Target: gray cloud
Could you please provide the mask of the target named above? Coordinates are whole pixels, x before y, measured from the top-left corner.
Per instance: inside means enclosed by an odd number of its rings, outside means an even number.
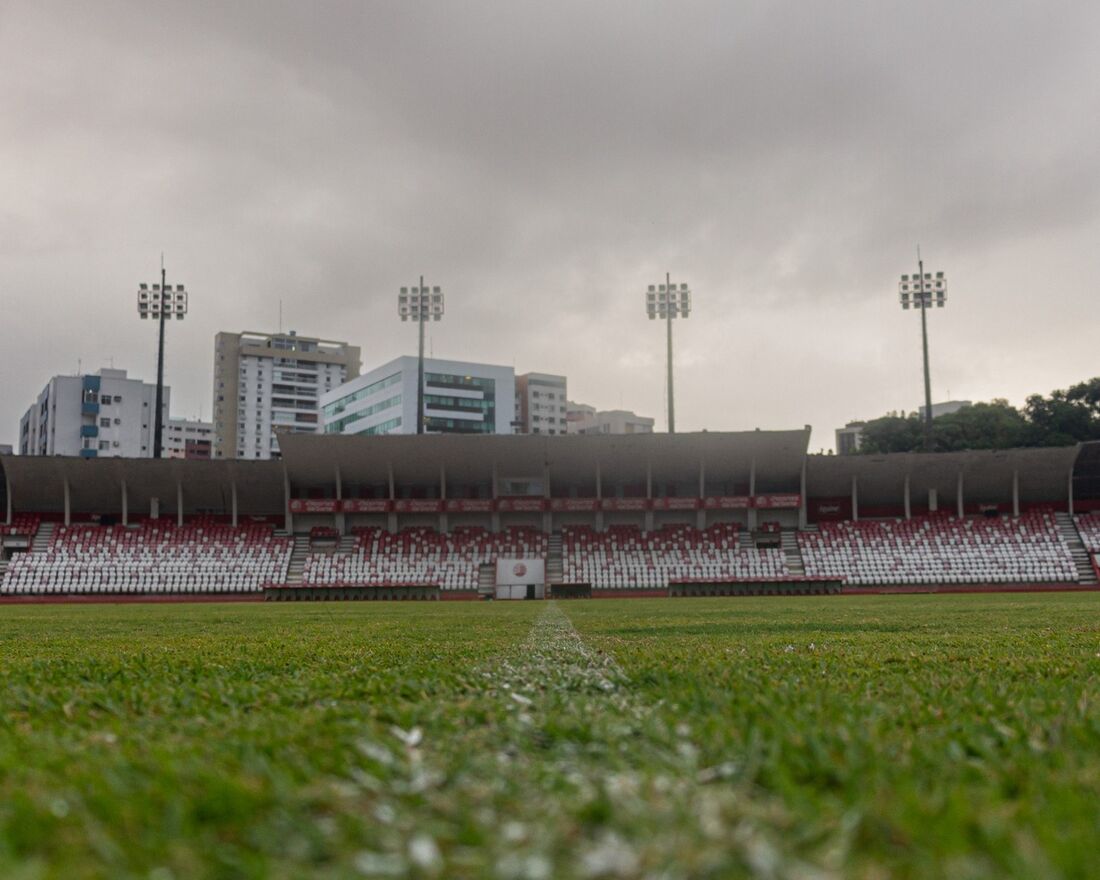
[[[0,440],[14,440],[18,417],[52,374],[114,363],[146,377],[154,376],[154,336],[133,314],[133,288],[153,278],[163,249],[172,276],[192,290],[192,316],[170,332],[168,372],[179,414],[210,413],[212,339],[219,329],[274,329],[281,299],[287,327],[360,343],[368,364],[412,350],[414,336],[394,318],[396,288],[423,273],[447,290],[449,315],[431,333],[436,354],[568,373],[574,398],[661,415],[664,404],[662,333],[644,315],[640,293],[668,269],[695,289],[696,314],[677,328],[678,421],[681,429],[815,426],[814,446],[831,444],[831,430],[849,418],[916,406],[921,395],[917,323],[895,304],[896,276],[911,269],[916,242],[951,281],[950,306],[932,319],[935,396],[1021,398],[1094,374],[1091,310],[1100,217],[1100,58],[1100,7],[1086,2],[889,3],[135,3],[61,4],[10,2],[0,5],[0,319],[5,387],[0,399]]]

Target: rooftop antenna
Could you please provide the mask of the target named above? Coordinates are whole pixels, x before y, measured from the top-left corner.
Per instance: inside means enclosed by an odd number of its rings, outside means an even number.
[[[283,331],[283,302],[281,298],[279,299],[278,316],[278,332],[281,334]]]

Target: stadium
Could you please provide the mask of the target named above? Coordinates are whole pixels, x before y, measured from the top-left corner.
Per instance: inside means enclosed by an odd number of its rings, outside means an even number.
[[[1094,316],[1100,205],[1100,74],[1100,3],[454,2],[70,3],[20,0],[0,4],[0,365],[0,880],[1098,880],[1100,866],[1100,384]]]
[[[810,428],[801,430],[626,436],[346,436],[283,434],[281,460],[257,462],[7,456],[0,459],[6,499],[0,601],[425,599],[638,597],[817,593],[1096,589],[1100,544],[1100,443],[1061,448],[954,453],[839,456],[808,454]]]

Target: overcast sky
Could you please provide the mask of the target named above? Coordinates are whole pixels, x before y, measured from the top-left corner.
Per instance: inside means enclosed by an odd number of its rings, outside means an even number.
[[[654,416],[665,428],[664,331],[644,315],[644,289],[668,272],[693,288],[694,313],[675,327],[678,430],[814,427],[811,448],[831,448],[836,426],[922,403],[919,315],[897,305],[897,276],[914,269],[918,242],[930,269],[948,273],[949,306],[930,315],[933,398],[1023,398],[1100,374],[1100,49],[1099,2],[643,2],[103,2],[62,4],[0,0],[0,442],[16,442],[19,417],[52,375],[112,365],[155,380],[155,325],[136,318],[136,284],[157,279],[163,250],[171,282],[188,285],[192,314],[169,329],[166,373],[175,415],[211,417],[213,337],[218,330],[277,330],[281,300],[284,328],[360,344],[366,369],[415,349],[415,328],[396,319],[396,290],[422,273],[447,294],[447,316],[430,330],[433,354],[568,375],[570,399]]]

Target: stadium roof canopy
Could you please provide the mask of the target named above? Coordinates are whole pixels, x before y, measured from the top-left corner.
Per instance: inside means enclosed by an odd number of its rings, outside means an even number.
[[[293,486],[332,485],[337,467],[342,483],[386,484],[391,470],[396,483],[427,484],[439,483],[442,466],[448,482],[477,482],[500,478],[544,478],[548,471],[552,483],[582,484],[594,481],[597,466],[604,483],[645,481],[647,466],[655,482],[697,482],[702,464],[708,478],[747,481],[755,463],[758,491],[797,491],[810,437],[809,428],[791,431],[711,432],[676,434],[597,435],[456,435],[452,434],[356,436],[293,434],[281,435],[279,441],[288,476]]]
[[[58,512],[65,507],[66,485],[73,513],[120,514],[124,484],[130,513],[143,514],[157,497],[163,514],[176,513],[178,497],[184,514],[231,511],[235,493],[239,515],[269,515],[285,511],[288,496],[337,486],[386,486],[392,473],[395,486],[437,486],[444,473],[448,485],[483,483],[496,479],[548,479],[553,495],[563,495],[572,487],[588,492],[595,485],[597,469],[606,493],[615,483],[636,484],[651,475],[656,496],[669,484],[694,485],[704,471],[708,494],[724,492],[721,483],[746,487],[755,467],[756,493],[798,493],[804,466],[808,499],[844,498],[852,493],[854,480],[861,506],[900,505],[907,481],[914,502],[934,488],[943,502],[956,497],[960,477],[967,502],[1004,501],[1011,497],[1015,478],[1021,499],[1033,503],[1065,501],[1074,475],[1077,497],[1100,498],[1100,443],[1069,447],[950,453],[830,456],[808,455],[809,430],[627,435],[503,436],[436,435],[398,436],[281,435],[282,461],[143,459],[0,456],[0,465],[15,512]]]
[[[807,460],[807,495],[812,498],[839,498],[850,494],[856,481],[860,503],[870,506],[897,504],[904,494],[906,477],[914,499],[934,488],[941,499],[955,497],[960,475],[966,500],[974,502],[1001,501],[1012,496],[1013,475],[1017,474],[1020,497],[1035,503],[1065,501],[1080,446],[1052,448],[1030,448],[1003,450],[983,450],[949,453],[899,453],[884,455],[809,456]]]
[[[285,505],[283,466],[279,461],[200,460],[55,457],[39,456],[1,456],[0,463],[10,490],[13,509],[22,512],[56,512],[63,509],[67,482],[71,508],[74,512],[116,514],[121,512],[124,482],[130,512],[141,513],[149,510],[152,498],[157,498],[164,513],[176,512],[177,492],[182,493],[185,513],[201,511],[230,511],[235,486],[240,515],[269,514],[281,511]]]

